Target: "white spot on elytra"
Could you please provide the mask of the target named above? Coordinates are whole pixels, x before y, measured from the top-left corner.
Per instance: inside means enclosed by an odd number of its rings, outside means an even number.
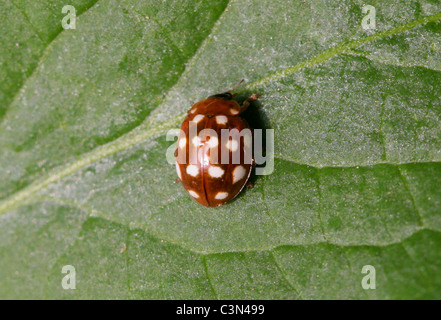
[[[186,169],[187,174],[192,175],[190,176],[196,177],[199,173],[199,167],[195,165],[188,165]]]
[[[228,197],[228,193],[226,192],[218,192],[215,197],[215,199],[222,200]]]
[[[236,115],[240,112],[238,110],[231,108],[230,107],[230,112],[232,115]]]
[[[192,121],[196,123],[199,123],[204,117],[204,115],[199,114],[195,116]]]
[[[196,108],[192,108],[190,111],[190,113],[194,114],[196,112]]]
[[[199,147],[201,143],[201,140],[199,136],[195,136],[192,140],[192,142],[195,147]]]
[[[233,139],[234,140],[229,140],[226,145],[227,148],[233,152],[235,152],[238,148],[239,146],[238,141]]]
[[[188,192],[191,196],[195,198],[199,198],[199,196],[196,192],[192,190],[188,190]]]
[[[221,116],[216,116],[216,120],[217,124],[218,124],[222,125],[227,123],[228,122],[228,118],[226,116],[220,115]]]
[[[233,184],[239,181],[244,178],[246,171],[244,167],[240,165],[234,169],[232,174],[233,176]]]
[[[210,136],[210,137],[207,143],[210,148],[213,148],[218,146],[218,138],[214,136]]]
[[[209,175],[214,178],[219,178],[223,176],[225,171],[220,167],[216,166],[210,166],[208,170]]]
[[[185,136],[182,136],[179,141],[179,146],[182,150],[183,149],[186,147],[187,140]]]
[[[179,178],[180,179],[182,180],[182,177],[180,167],[178,163],[177,162],[175,163],[176,167],[176,171]]]

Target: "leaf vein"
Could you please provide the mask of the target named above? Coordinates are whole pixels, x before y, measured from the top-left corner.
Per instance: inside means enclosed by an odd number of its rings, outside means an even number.
[[[385,243],[369,244],[347,244],[335,243],[327,241],[318,241],[305,244],[295,244],[289,243],[285,244],[269,245],[265,247],[253,248],[245,248],[241,250],[222,250],[218,251],[202,250],[196,249],[174,240],[167,237],[162,234],[158,234],[148,230],[146,225],[136,224],[130,224],[130,230],[140,230],[149,236],[160,241],[163,241],[196,254],[207,255],[231,253],[245,253],[267,251],[273,251],[281,248],[292,247],[292,248],[310,245],[326,244],[338,248],[376,247],[381,248],[401,243],[418,233],[425,230],[441,234],[441,231],[432,228],[424,227],[416,228],[414,232],[399,240]],[[106,220],[110,222],[118,224],[122,226],[128,226],[127,222],[112,216],[106,214],[99,210],[94,209],[87,205],[72,199],[60,198],[49,196],[39,196],[27,204],[45,201],[50,201],[56,204],[70,206],[78,209],[86,213],[91,218],[98,218]]]
[[[264,86],[266,83],[281,79],[307,68],[313,67],[330,59],[340,54],[347,52],[364,44],[378,40],[407,31],[424,24],[441,20],[441,13],[424,17],[420,19],[412,21],[400,26],[376,33],[366,37],[350,41],[344,41],[337,45],[313,57],[303,61],[295,65],[271,74],[251,83],[246,86],[247,89],[253,89]]]
[[[22,201],[33,197],[35,193],[55,182],[101,159],[113,154],[124,150],[155,136],[176,124],[181,115],[167,121],[160,123],[154,121],[150,122],[144,122],[136,128],[111,142],[107,143],[80,157],[75,161],[67,165],[50,172],[47,177],[35,182],[0,202],[0,215],[15,207],[20,206]],[[268,82],[280,79],[308,67],[314,66],[350,49],[360,46],[360,45],[406,31],[426,23],[441,20],[441,13],[416,20],[410,22],[403,25],[356,40],[350,41],[345,41],[335,47],[331,48],[312,58],[306,60],[286,69],[279,71],[247,85],[248,89],[263,85]],[[196,56],[205,46],[210,39],[206,39],[196,52],[182,75],[179,79],[182,80],[185,73],[192,68]],[[223,14],[220,15],[212,30],[211,34],[216,31],[220,25],[219,21],[231,2],[226,7]],[[152,124],[152,128],[147,128],[148,124]]]
[[[418,207],[416,204],[415,198],[413,194],[410,190],[409,183],[405,176],[404,176],[401,168],[399,167],[398,166],[398,170],[400,178],[402,181],[405,189],[408,194],[415,212],[417,215],[419,219],[419,221],[420,227],[424,227],[424,220],[419,208]]]
[[[203,255],[202,257],[202,261],[204,269],[205,274],[207,278],[208,283],[213,294],[216,300],[219,300],[218,294],[216,292],[209,275],[207,263],[206,261],[207,255]]]
[[[9,110],[12,104],[18,99],[20,91],[25,87],[27,81],[33,77],[36,72],[40,67],[44,57],[48,55],[49,50],[57,37],[62,34],[65,29],[61,29],[50,41],[46,46],[43,51],[34,67],[30,70],[29,75],[25,80],[24,78],[22,85],[17,89],[12,98],[4,113],[0,118],[0,122],[5,118],[8,108]],[[40,40],[44,43],[43,39],[41,37],[33,26],[28,17],[18,8],[13,4],[25,17],[28,21],[28,22],[33,28]],[[99,0],[95,0],[95,2],[91,4],[91,6],[87,8],[82,13],[77,14],[77,18],[87,12],[97,4]],[[11,0],[11,4],[13,1]]]
[[[277,261],[277,260],[273,252],[273,250],[268,250],[269,254],[273,261],[276,268],[284,280],[287,284],[297,295],[300,299],[305,300],[307,299],[304,296],[303,298],[302,292],[300,289],[295,287],[293,283],[290,282],[286,274],[282,269]]]

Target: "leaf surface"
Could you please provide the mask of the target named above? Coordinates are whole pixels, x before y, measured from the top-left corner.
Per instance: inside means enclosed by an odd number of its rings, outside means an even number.
[[[0,123],[0,298],[15,298],[274,299],[366,298],[373,299],[440,298],[441,190],[441,45],[441,5],[436,1],[391,1],[372,2],[377,11],[377,30],[364,30],[361,26],[363,1],[229,1],[71,1],[77,10],[76,30],[61,29],[63,3],[56,1],[5,1],[1,3],[0,52]],[[176,180],[174,167],[167,163],[165,154],[172,143],[164,138],[168,130],[178,127],[190,105],[210,95],[230,88],[244,77],[247,84],[237,91],[244,97],[257,91],[261,96],[245,115],[254,127],[275,129],[275,169],[271,175],[253,177],[254,188],[246,190],[230,204],[209,210],[192,201]],[[76,268],[77,290],[62,290],[62,266],[71,265]],[[361,285],[364,265],[375,266],[377,289],[365,291]]]

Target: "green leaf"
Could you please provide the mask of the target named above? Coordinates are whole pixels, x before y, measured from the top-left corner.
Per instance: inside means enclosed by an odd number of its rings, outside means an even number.
[[[363,1],[201,1],[96,1],[76,0],[69,3],[77,9],[76,30],[61,29],[63,1],[6,1],[0,2],[0,220],[0,298],[12,298],[273,299],[372,299],[441,298],[441,125],[441,6],[437,0],[368,2],[376,7],[376,30],[364,30],[361,26]],[[253,177],[254,188],[242,192],[236,200],[222,207],[206,209],[190,199],[183,188],[175,182],[175,168],[167,163],[165,154],[172,143],[164,139],[168,129],[177,128],[192,103],[232,87],[243,77],[247,84],[238,89],[241,97],[255,92],[262,95],[246,115],[254,127],[275,129],[275,171],[270,175]],[[376,268],[376,290],[362,289],[362,268],[368,264]],[[76,290],[64,290],[61,285],[64,265],[76,267]]]

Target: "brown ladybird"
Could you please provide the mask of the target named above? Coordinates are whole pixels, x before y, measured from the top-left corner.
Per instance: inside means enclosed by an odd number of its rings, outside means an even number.
[[[229,91],[211,96],[193,105],[182,124],[175,153],[177,174],[184,187],[191,197],[204,206],[215,207],[226,203],[239,194],[247,182],[254,164],[251,147],[252,143],[252,132],[247,122],[240,116],[253,100],[257,99],[258,94],[253,94],[240,105],[234,100],[231,92],[234,88]]]

